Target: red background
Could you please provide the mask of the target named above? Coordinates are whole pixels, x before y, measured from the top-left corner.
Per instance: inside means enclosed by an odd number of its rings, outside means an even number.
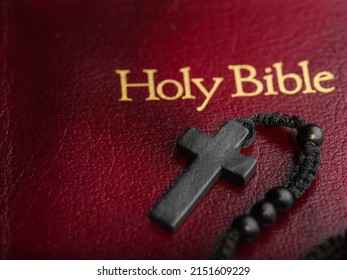
[[[347,228],[346,141],[347,4],[344,0],[241,1],[45,1],[5,1],[0,2],[1,59],[0,140],[0,257],[6,259],[204,259],[209,258],[220,233],[232,218],[248,210],[271,187],[281,182],[292,166],[297,150],[292,132],[282,129],[259,129],[255,143],[244,152],[258,159],[256,175],[244,188],[237,188],[227,181],[219,180],[182,227],[174,235],[151,223],[147,216],[148,210],[188,162],[174,151],[175,141],[190,125],[211,133],[224,120],[266,111],[297,114],[323,127],[326,137],[322,150],[323,157],[320,171],[312,186],[287,214],[282,215],[273,227],[263,231],[255,243],[240,248],[237,258],[245,259],[293,259],[324,239]],[[300,73],[297,63],[309,59],[312,75],[324,70],[334,72],[336,90],[330,94],[259,96],[247,98],[230,98],[235,90],[232,73],[227,67],[231,64],[250,64],[260,71],[278,61],[284,61],[284,71]],[[157,81],[165,79],[182,79],[178,69],[190,65],[192,77],[206,78],[205,85],[210,89],[212,77],[225,77],[224,81],[203,113],[195,110],[204,100],[196,89],[197,100],[145,102],[146,90],[129,90],[134,102],[120,102],[120,84],[116,69],[131,69],[130,79],[135,82],[145,82],[144,68],[158,68]]]

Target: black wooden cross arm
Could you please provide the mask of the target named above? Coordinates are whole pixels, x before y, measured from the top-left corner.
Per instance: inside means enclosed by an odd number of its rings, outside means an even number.
[[[177,141],[177,147],[180,152],[193,160],[184,171],[181,175],[162,197],[153,207],[150,213],[150,218],[155,222],[167,229],[174,231],[179,227],[194,208],[201,200],[220,176],[224,176],[236,184],[241,185],[247,183],[254,173],[256,168],[256,159],[240,154],[241,145],[248,133],[248,129],[234,121],[228,121],[222,127],[218,133],[212,137],[207,135],[195,128],[191,128]]]

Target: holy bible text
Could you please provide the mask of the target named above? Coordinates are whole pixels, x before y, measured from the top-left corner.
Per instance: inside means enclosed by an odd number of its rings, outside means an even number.
[[[228,68],[231,72],[233,79],[227,78],[228,82],[234,82],[233,86],[234,92],[230,94],[232,98],[257,96],[263,94],[266,96],[273,96],[281,94],[288,95],[303,94],[330,93],[335,90],[335,86],[325,83],[334,80],[334,73],[327,71],[321,71],[312,76],[309,66],[309,61],[305,60],[298,63],[298,69],[296,69],[296,73],[283,71],[283,62],[275,62],[271,67],[267,67],[263,70],[264,74],[261,78],[258,72],[254,66],[250,65],[229,65]],[[129,82],[128,78],[131,73],[131,70],[115,70],[115,74],[119,75],[121,91],[119,101],[126,102],[132,101],[136,98],[141,98],[141,94],[137,93],[136,89],[142,88],[146,88],[148,92],[144,100],[149,101],[158,101],[163,100],[167,101],[184,100],[194,100],[198,94],[203,96],[203,102],[195,109],[200,112],[204,110],[221,85],[226,79],[223,77],[212,77],[213,84],[209,88],[204,84],[205,78],[191,78],[191,67],[184,67],[178,70],[182,75],[182,80],[166,79],[156,83],[155,75],[159,69],[143,69],[142,71],[145,75],[145,82]],[[171,85],[171,90],[164,90],[167,85]],[[176,88],[172,91],[172,87]]]

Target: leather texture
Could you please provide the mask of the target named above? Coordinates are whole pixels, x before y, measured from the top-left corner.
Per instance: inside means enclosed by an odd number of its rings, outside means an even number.
[[[257,138],[253,145],[241,152],[257,159],[258,165],[254,176],[246,186],[238,187],[223,179],[219,180],[177,232],[171,234],[150,221],[147,212],[188,163],[188,159],[176,153],[174,142],[191,126],[208,133],[214,132],[226,119],[273,111],[299,115],[325,129],[325,141],[322,147],[322,164],[317,177],[311,187],[289,212],[280,216],[275,225],[263,232],[254,244],[241,246],[236,254],[239,259],[295,259],[314,245],[347,229],[346,142],[347,4],[344,0],[240,1],[111,1],[31,0],[13,1],[3,0],[0,4],[1,57],[0,134],[0,257],[4,259],[209,259],[220,234],[233,218],[245,212],[272,187],[280,183],[293,165],[297,151],[293,130],[257,128]],[[283,61],[285,72],[298,72],[297,62],[309,59],[311,72],[332,71],[336,90],[328,94],[305,94],[230,98],[235,89],[229,65],[250,64],[260,71],[278,61]],[[128,89],[133,102],[120,102],[120,78],[113,72],[117,69],[130,69],[129,79],[133,82],[146,82],[142,69],[157,68],[156,79],[183,79],[179,68],[191,66],[191,77],[204,78],[206,87],[212,87],[212,77],[225,77],[224,81],[203,112],[195,110],[203,101],[203,95],[198,93],[196,100],[146,101],[146,90]]]

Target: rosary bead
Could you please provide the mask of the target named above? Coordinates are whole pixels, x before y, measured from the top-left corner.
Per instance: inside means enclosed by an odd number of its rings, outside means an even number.
[[[258,235],[260,231],[259,225],[258,224],[256,220],[252,216],[246,215],[242,215],[235,219],[232,225],[232,228],[238,231],[240,235],[240,241],[244,243],[248,243],[254,240]]]
[[[272,189],[266,194],[266,200],[272,203],[274,206],[277,212],[283,212],[287,210],[292,206],[293,202],[293,196],[291,192],[285,188],[281,187],[277,187]]]
[[[306,125],[299,129],[299,130],[296,137],[297,139],[298,144],[302,147],[304,147],[305,143],[310,141],[314,143],[318,146],[319,146],[323,143],[324,137],[323,131],[319,126],[313,125]]]
[[[276,210],[274,206],[271,202],[265,201],[260,201],[254,205],[251,211],[251,215],[256,219],[261,228],[265,228],[271,226],[274,222],[276,219],[277,215]]]

